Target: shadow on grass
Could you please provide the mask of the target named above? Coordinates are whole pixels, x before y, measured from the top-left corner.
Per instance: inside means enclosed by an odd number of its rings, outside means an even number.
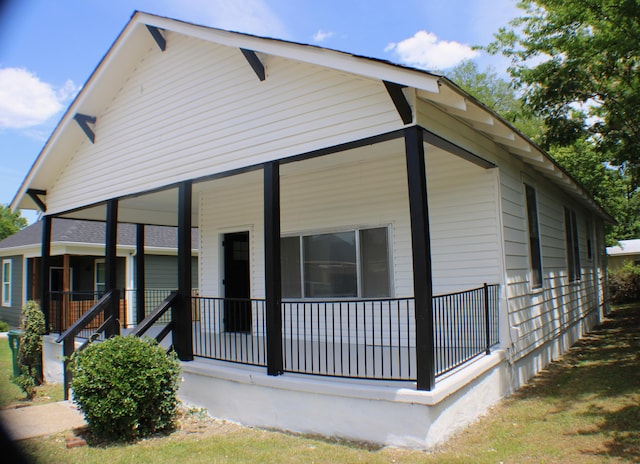
[[[598,454],[610,457],[620,457],[635,463],[640,462],[640,405],[630,405],[614,411],[597,410],[591,411],[587,414],[593,415],[602,420],[599,430],[594,433],[606,433],[611,438],[604,443],[606,451]]]
[[[640,365],[640,303],[617,307],[603,323],[578,342],[559,360],[553,363],[541,373],[527,386],[517,392],[515,398],[523,399],[544,397],[552,403],[556,413],[587,408],[582,414],[589,417],[598,426],[588,431],[576,432],[580,435],[602,435],[605,439],[604,444],[605,450],[595,453],[605,456],[614,456],[633,462],[640,462]]]

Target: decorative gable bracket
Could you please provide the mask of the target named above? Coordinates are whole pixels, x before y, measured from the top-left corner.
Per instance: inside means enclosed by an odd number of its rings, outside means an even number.
[[[410,124],[413,120],[412,109],[402,90],[405,86],[386,81],[383,81],[388,93],[392,100],[404,124]]]
[[[75,113],[74,119],[92,143],[95,143],[95,134],[93,130],[88,124],[96,124],[96,116],[90,116],[80,113]]]
[[[46,212],[47,208],[46,205],[39,196],[41,195],[45,195],[46,197],[46,191],[44,190],[32,189],[28,189],[26,193],[36,204],[40,209],[42,212]]]
[[[155,40],[161,51],[165,51],[166,49],[166,40],[160,31],[160,29],[154,26],[146,25],[147,28],[154,40]]]
[[[259,79],[260,81],[264,81],[266,78],[264,65],[260,60],[254,51],[246,49],[240,48],[240,50]]]

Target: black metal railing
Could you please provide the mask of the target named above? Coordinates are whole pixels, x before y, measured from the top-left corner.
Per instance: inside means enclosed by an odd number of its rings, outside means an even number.
[[[483,287],[451,294],[434,296],[433,301],[434,335],[434,346],[435,376],[441,375],[454,369],[484,353],[489,354],[490,348],[499,343],[498,330],[498,315],[499,285],[484,285]]]
[[[339,377],[390,380],[415,380],[417,371],[415,348],[415,311],[413,298],[363,300],[289,301],[282,302],[282,346],[284,371],[288,372]],[[444,295],[438,295],[433,298],[434,346],[435,376],[446,373],[484,353],[488,353],[498,342],[498,285],[485,285],[476,289]],[[266,352],[265,301],[260,300],[193,297],[194,355],[207,358],[266,367]]]
[[[160,344],[174,328],[174,324],[172,315],[173,307],[176,301],[178,295],[175,291],[168,294],[145,318],[144,320],[139,322],[131,332],[132,335],[139,337],[149,334]],[[169,350],[172,348],[169,345]]]
[[[260,299],[213,298],[206,297],[192,297],[192,315],[194,327],[193,345],[195,356],[252,365],[266,366],[266,352],[265,301]]]
[[[69,292],[50,292],[48,310],[49,332],[58,333],[64,332],[93,307],[104,294],[104,292],[90,291],[73,291]],[[119,290],[119,311],[118,320],[121,327],[126,325],[127,309],[127,300],[125,299],[123,290]],[[96,320],[78,335],[81,337],[88,337],[99,324]]]
[[[145,288],[144,293],[144,316],[145,318],[152,313],[154,309],[158,307],[175,289]],[[140,321],[137,320],[137,290],[133,289],[127,289],[125,292],[126,298],[129,303],[130,311],[129,324],[128,322],[127,327],[135,327]],[[166,314],[157,323],[166,323],[170,322],[170,316]]]
[[[62,333],[94,306],[104,292],[90,291],[73,291],[69,292],[49,292],[48,316],[49,326],[48,331],[54,333]],[[127,289],[121,290],[119,304],[119,323],[121,328],[128,329],[136,327],[139,321],[137,319],[136,290]],[[176,289],[165,289],[154,288],[145,290],[145,318]],[[170,322],[170,315],[167,313],[155,323],[164,324]],[[94,323],[94,327],[89,327],[78,335],[88,337],[92,333],[92,329],[98,326]],[[197,295],[199,290],[193,289],[192,294]]]
[[[283,358],[284,370],[289,372],[344,377],[393,380],[409,380],[414,378],[416,370],[415,357],[414,311],[412,298],[360,300],[343,300],[312,302],[286,302],[282,304],[283,332]]]
[[[119,290],[115,289],[106,293],[86,312],[80,317],[65,331],[57,338],[56,343],[63,343],[64,369],[63,368],[64,388],[64,399],[69,400],[69,388],[71,380],[71,373],[68,367],[69,360],[75,351],[80,351],[85,348],[88,344],[96,340],[105,338],[119,333],[119,325],[116,313],[113,306],[119,301]],[[76,350],[76,338],[84,333],[85,342]],[[90,335],[85,335],[88,330]]]

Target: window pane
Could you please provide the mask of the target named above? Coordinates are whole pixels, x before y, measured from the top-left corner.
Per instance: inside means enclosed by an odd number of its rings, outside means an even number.
[[[375,228],[377,229],[360,230],[360,237],[361,261],[362,296],[366,298],[373,298],[386,297],[390,296],[389,267],[387,232],[387,228]]]
[[[2,306],[11,306],[11,262],[12,261],[8,260],[3,262],[2,271],[2,277],[3,281],[2,288]]]
[[[542,286],[542,268],[541,251],[539,233],[536,193],[534,188],[526,184],[525,185],[526,201],[529,236],[529,241],[531,261],[531,275],[533,288],[538,288]]]
[[[105,277],[106,279],[105,270],[105,262],[95,262],[95,291],[102,293],[105,291]]]
[[[565,227],[566,239],[567,259],[569,278],[570,282],[580,280],[581,275],[580,257],[577,224],[575,212],[565,208]]]
[[[299,237],[285,237],[281,239],[281,262],[282,298],[300,298],[302,295],[301,278],[300,263],[300,241]]]
[[[355,232],[336,233],[324,234],[303,237],[304,273],[304,279],[305,297],[319,297],[323,298],[340,297],[357,297],[357,289]]]

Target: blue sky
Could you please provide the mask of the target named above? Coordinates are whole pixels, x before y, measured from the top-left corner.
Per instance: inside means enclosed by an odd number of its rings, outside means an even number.
[[[101,0],[9,0],[0,11],[0,203],[8,204],[67,107],[133,14],[137,10],[220,28],[312,44],[431,70],[445,71],[465,59],[473,59],[483,69],[489,66],[502,73],[507,65],[504,59],[471,50],[470,45],[487,45],[496,31],[519,13],[514,0],[340,0]],[[22,212],[31,222],[36,215]]]

